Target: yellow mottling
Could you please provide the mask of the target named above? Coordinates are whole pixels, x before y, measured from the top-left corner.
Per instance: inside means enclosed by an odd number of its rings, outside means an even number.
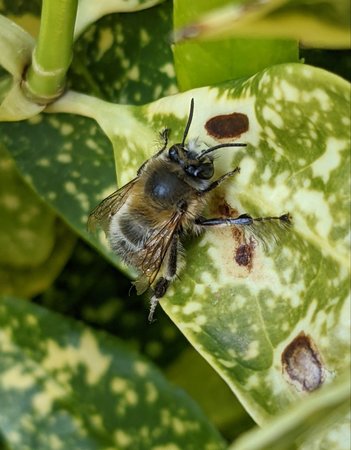
[[[62,151],[63,150],[67,152],[72,150],[73,149],[73,145],[71,141],[66,141],[62,147]]]
[[[194,313],[202,309],[202,307],[201,303],[192,301],[191,301],[187,303],[186,304],[183,309],[183,313],[186,315],[189,315]]]
[[[132,406],[137,404],[138,402],[138,396],[136,392],[130,389],[129,389],[125,391],[125,397],[127,404],[132,405]]]
[[[19,198],[16,196],[8,193],[4,193],[0,199],[0,204],[2,204],[4,208],[13,211],[17,210],[20,206],[21,203]]]
[[[323,179],[324,183],[328,182],[332,171],[338,167],[341,161],[341,151],[347,148],[348,144],[346,141],[338,139],[334,137],[330,137],[326,142],[326,149],[324,153],[311,165],[312,170],[315,177],[319,176]]]
[[[0,384],[4,388],[8,390],[13,389],[24,390],[30,388],[35,383],[35,379],[33,374],[24,372],[24,367],[17,365],[2,373],[1,377]]]
[[[103,419],[102,421],[102,416],[98,414],[94,414],[90,416],[90,422],[95,428],[100,430],[104,430]]]
[[[343,124],[347,126],[349,126],[351,123],[351,121],[349,117],[345,116],[341,118],[342,125]]]
[[[218,362],[223,366],[229,369],[234,368],[236,366],[236,362],[235,361],[231,361],[225,360],[221,358],[218,358]]]
[[[284,124],[284,123],[280,115],[273,109],[267,106],[264,106],[262,110],[262,114],[264,119],[268,122],[272,123],[275,127],[279,128],[283,128]]]
[[[160,411],[160,415],[161,423],[164,427],[169,427],[169,426],[171,422],[171,415],[169,410],[163,409]]]
[[[71,194],[75,194],[77,191],[76,185],[73,182],[69,181],[64,184],[64,186],[65,190],[69,193]]]
[[[167,444],[163,444],[159,446],[153,446],[153,450],[183,450],[179,446],[173,443],[169,443]]]
[[[348,346],[351,332],[350,327],[351,308],[350,301],[350,295],[347,295],[342,307],[338,321],[339,321],[338,326],[334,328],[333,332],[337,340],[345,343],[346,346]],[[345,361],[345,365],[348,363]],[[349,359],[349,357],[346,358]]]
[[[204,285],[200,284],[196,284],[195,288],[194,289],[194,295],[199,296],[203,296],[205,293],[206,289]],[[187,293],[185,287],[183,290],[184,293]],[[190,291],[188,288],[188,292]]]
[[[66,447],[66,443],[60,439],[57,435],[53,434],[47,434],[46,436],[48,440],[50,450],[56,450],[65,449]]]
[[[146,402],[150,403],[154,403],[157,399],[158,398],[158,394],[157,390],[155,386],[152,382],[146,382],[145,384],[145,388],[146,392],[145,397]]]
[[[261,378],[256,374],[251,374],[247,379],[245,383],[245,387],[249,390],[257,388],[259,386],[261,386],[262,382]]]
[[[139,361],[134,364],[134,369],[137,374],[142,377],[146,376],[149,370],[149,369],[146,363]]]
[[[244,358],[246,360],[255,359],[259,354],[259,341],[258,340],[250,342]]]
[[[173,64],[167,63],[158,70],[162,73],[165,73],[167,76],[171,78],[172,77],[175,75],[174,66]]]
[[[132,445],[133,440],[132,436],[128,434],[123,430],[116,430],[114,433],[114,439],[117,445],[123,448],[128,447],[130,448],[131,443]]]
[[[320,107],[320,109],[324,110],[328,110],[332,107],[331,103],[330,98],[326,92],[323,90],[318,88],[306,93],[305,91],[303,94],[303,99],[306,94],[308,95],[308,101],[315,100],[319,101]]]
[[[37,165],[41,167],[49,167],[50,165],[50,161],[48,159],[44,158],[41,159],[37,161]]]
[[[128,388],[128,381],[122,378],[119,378],[115,377],[111,382],[111,390],[116,393],[124,393]]]
[[[285,100],[290,101],[294,103],[297,102],[300,97],[300,92],[295,86],[291,84],[287,81],[282,79],[279,84],[282,91],[283,92],[283,96]]]
[[[100,30],[98,44],[98,48],[99,52],[97,56],[98,61],[112,46],[114,41],[114,36],[110,28],[104,28]]]
[[[185,425],[184,424],[179,418],[175,417],[173,417],[172,420],[172,428],[176,434],[180,435],[185,433],[186,429]]]
[[[86,378],[88,384],[96,384],[107,371],[111,361],[111,357],[102,354],[99,349],[97,342],[94,336],[91,332],[86,330],[82,334],[78,347],[68,345],[64,347],[59,346],[56,342],[49,340],[47,346],[47,357],[42,361],[42,366],[48,370],[61,370],[65,371],[69,368],[71,370],[78,370],[79,366],[82,365],[86,368]]]
[[[5,158],[0,160],[0,170],[7,171],[13,168],[14,166],[13,160]]]
[[[76,197],[80,203],[83,210],[88,211],[90,210],[90,204],[89,200],[88,195],[83,192],[79,192]]]
[[[127,73],[128,79],[135,81],[138,81],[140,79],[140,75],[139,68],[137,65],[133,65],[135,66],[131,67]]]
[[[38,325],[38,319],[32,314],[28,314],[25,319],[27,324],[31,326],[35,326]]]
[[[197,315],[195,319],[196,323],[198,326],[202,326],[207,323],[208,319],[205,315]]]
[[[57,197],[57,193],[52,191],[47,194],[47,198],[52,201],[53,199],[54,201]]]
[[[64,397],[67,393],[59,384],[48,378],[45,382],[43,391],[38,393],[33,396],[32,401],[33,408],[41,415],[44,416],[50,413],[52,409],[54,401]]]
[[[272,171],[270,166],[268,165],[267,164],[262,174],[261,175],[261,179],[262,181],[267,183],[272,177]]]
[[[320,236],[327,238],[331,230],[333,223],[333,218],[324,193],[319,191],[301,188],[294,194],[293,198],[298,208],[302,211],[304,216],[314,216],[316,220],[316,224],[315,226],[316,230]],[[303,221],[303,217],[299,217],[299,221]],[[306,226],[309,230],[310,227],[306,222]]]
[[[139,34],[140,32],[140,41],[144,47],[145,46],[148,45],[151,39],[150,35],[149,34],[146,30],[145,28],[141,28]]]
[[[65,123],[61,125],[61,129],[60,130],[62,135],[66,136],[72,134],[74,132],[74,128],[71,124],[67,123]]]
[[[8,441],[12,443],[12,444],[17,446],[18,445],[20,444],[22,439],[22,435],[16,431],[8,431],[6,434]],[[20,448],[19,446],[18,448]]]
[[[57,156],[57,161],[63,163],[70,163],[72,162],[72,158],[70,154],[62,153]]]
[[[244,177],[240,177],[240,184],[243,186],[248,185],[246,184],[251,184],[251,178],[257,166],[257,164],[254,159],[247,157],[240,162],[241,173],[245,174],[245,176]]]
[[[214,276],[211,272],[207,271],[203,271],[201,275],[201,280],[204,284],[213,289],[218,289],[218,282],[219,281],[215,280]],[[209,253],[211,254],[211,249],[209,249]],[[214,256],[217,256],[217,252],[216,250],[216,255]]]
[[[86,139],[85,144],[86,144],[88,148],[95,150],[98,150],[99,148],[98,144],[92,139],[88,138],[90,139]]]

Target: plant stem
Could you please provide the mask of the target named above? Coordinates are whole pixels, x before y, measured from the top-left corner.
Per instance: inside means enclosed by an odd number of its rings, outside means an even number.
[[[29,96],[38,103],[47,103],[60,96],[64,88],[66,74],[72,59],[73,34],[77,10],[78,0],[43,0],[42,4],[41,23],[38,41],[33,53],[32,63],[28,70],[26,80],[24,86]]]

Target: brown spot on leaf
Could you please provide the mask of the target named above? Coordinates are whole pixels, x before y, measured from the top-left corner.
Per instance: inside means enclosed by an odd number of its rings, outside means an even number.
[[[242,244],[237,248],[235,256],[235,260],[239,266],[249,266],[252,260],[253,252],[251,246],[248,244]]]
[[[232,138],[237,137],[249,130],[249,121],[247,115],[240,113],[230,113],[232,114],[220,115],[213,117],[206,122],[205,126],[207,133],[217,139]]]
[[[256,240],[252,237],[250,237],[249,242],[246,241],[245,236],[244,234],[243,236],[243,240],[244,242],[237,247],[235,252],[234,259],[236,263],[240,266],[243,266],[250,270],[252,269],[254,254],[254,250],[256,246]]]
[[[283,370],[288,380],[298,388],[305,391],[312,391],[318,388],[324,381],[324,368],[322,364],[318,349],[310,337],[301,332],[285,349],[282,354],[282,364]]]

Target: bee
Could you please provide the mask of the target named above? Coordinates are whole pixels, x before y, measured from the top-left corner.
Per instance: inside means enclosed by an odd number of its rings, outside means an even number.
[[[246,143],[224,143],[200,150],[193,149],[186,141],[194,113],[194,99],[192,99],[188,118],[181,143],[175,143],[168,148],[169,129],[165,129],[161,134],[164,146],[138,169],[136,177],[101,202],[91,213],[88,220],[88,227],[93,230],[97,224],[102,227],[106,233],[112,250],[127,264],[135,268],[140,275],[134,284],[139,295],[151,287],[152,293],[148,320],[152,323],[156,307],[183,265],[183,250],[182,241],[186,235],[198,235],[208,227],[229,226],[250,226],[259,221],[274,221],[289,222],[290,218],[288,214],[277,217],[253,218],[248,214],[232,217],[205,218],[202,214],[208,202],[209,193],[241,170],[237,167],[214,180],[214,152],[225,147],[245,147]]]

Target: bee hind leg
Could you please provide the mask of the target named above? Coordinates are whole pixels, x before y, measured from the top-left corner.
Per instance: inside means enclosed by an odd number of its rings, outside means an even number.
[[[196,224],[204,227],[215,226],[247,226],[252,225],[256,222],[265,222],[276,221],[287,224],[290,224],[291,220],[291,217],[289,213],[280,216],[260,217],[254,218],[247,214],[243,214],[235,218],[212,218],[208,219],[203,217],[198,217],[195,221]]]
[[[171,282],[176,275],[178,266],[177,262],[178,250],[178,235],[174,235],[171,245],[168,252],[168,256],[166,268],[166,274],[158,279],[153,290],[154,291],[152,297],[150,301],[150,309],[148,317],[148,320],[151,324],[155,319],[153,318],[155,310],[159,301],[166,293]]]

